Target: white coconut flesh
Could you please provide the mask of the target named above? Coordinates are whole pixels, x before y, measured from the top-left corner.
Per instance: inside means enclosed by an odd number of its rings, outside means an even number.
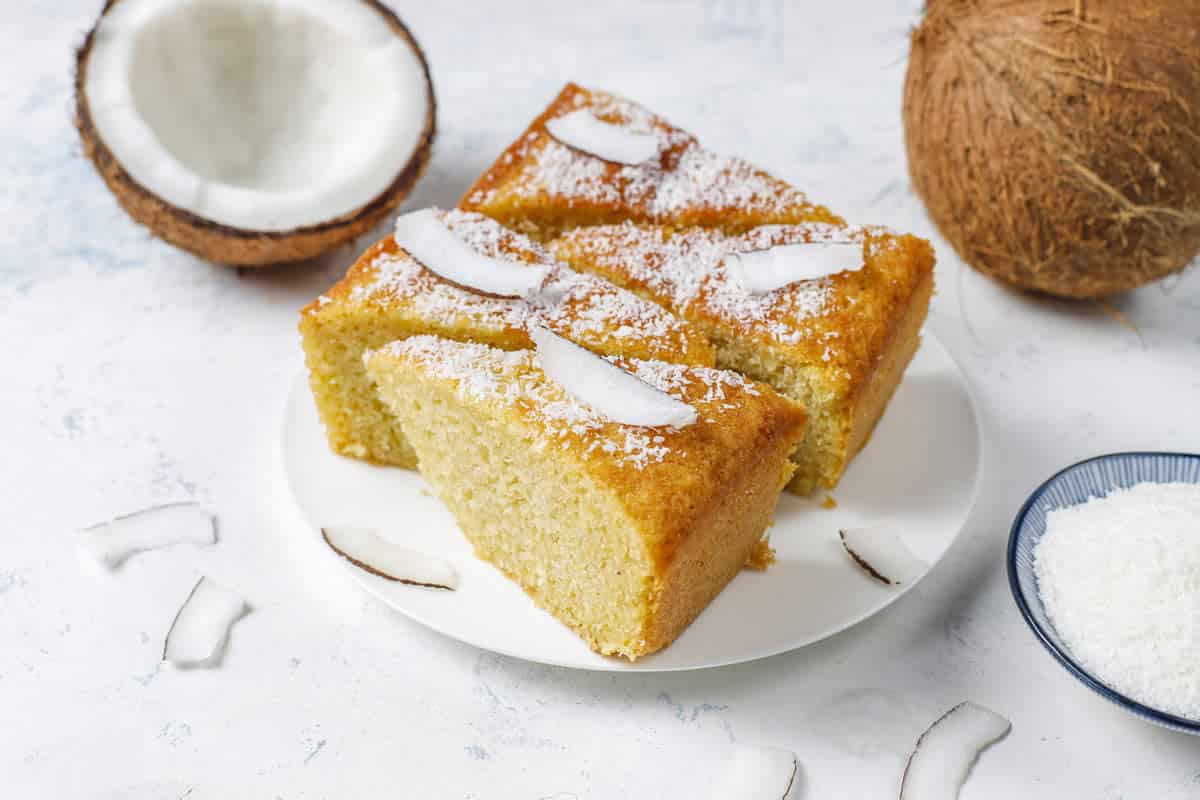
[[[536,349],[536,360],[547,376],[558,384],[570,395],[612,422],[643,427],[667,426],[681,428],[697,423],[698,413],[692,406],[677,399],[581,346],[542,327],[534,326],[529,332]]]
[[[957,705],[933,723],[919,738],[905,768],[901,781],[900,800],[956,800],[962,786],[982,751],[1007,735],[1011,727],[1011,721],[991,710],[968,701]]]
[[[773,246],[767,249],[732,254],[725,262],[727,268],[747,291],[757,294],[768,293],[797,282],[817,280],[844,272],[857,271],[864,267],[862,243],[815,242]]]
[[[733,754],[724,771],[712,786],[711,797],[715,800],[791,800],[797,796],[799,764],[796,754],[787,750],[740,744],[735,746]]]
[[[425,68],[414,46],[389,25],[387,18],[363,0],[121,0],[100,20],[93,37],[84,87],[93,125],[100,140],[137,183],[164,201],[215,223],[248,231],[279,232],[315,225],[353,213],[384,193],[411,160],[421,141],[431,103]]]

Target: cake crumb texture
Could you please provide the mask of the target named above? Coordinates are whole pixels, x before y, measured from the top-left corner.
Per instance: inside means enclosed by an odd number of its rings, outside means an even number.
[[[423,475],[453,514],[480,557],[498,567],[599,652],[634,659],[670,644],[754,555],[769,524],[777,496],[794,469],[788,458],[804,434],[804,411],[769,388],[730,371],[613,356],[610,360],[666,393],[697,408],[698,422],[683,428],[630,426],[609,422],[569,395],[539,369],[532,351],[509,351],[430,336],[415,336],[367,354],[367,369],[388,409],[395,415],[419,458]]]

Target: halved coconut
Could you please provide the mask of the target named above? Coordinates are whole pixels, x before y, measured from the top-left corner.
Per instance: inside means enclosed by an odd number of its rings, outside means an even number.
[[[85,152],[127,212],[162,238],[201,257],[223,263],[253,266],[311,258],[367,231],[392,211],[414,186],[429,158],[435,127],[435,102],[426,62],[416,41],[397,17],[377,0],[110,0],[76,56],[76,120]]]

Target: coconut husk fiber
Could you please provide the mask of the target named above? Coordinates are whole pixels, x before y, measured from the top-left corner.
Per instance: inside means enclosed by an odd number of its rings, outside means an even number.
[[[903,105],[906,145],[912,182],[934,222],[963,260],[982,272],[1020,287],[1065,297],[1096,297],[1130,289],[1183,268],[1200,252],[1200,0],[933,0],[913,35]]]

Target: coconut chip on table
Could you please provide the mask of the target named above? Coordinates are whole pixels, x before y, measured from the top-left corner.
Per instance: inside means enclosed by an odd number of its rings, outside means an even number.
[[[958,704],[933,722],[918,738],[901,774],[899,800],[956,800],[960,790],[982,752],[1007,735],[1011,728],[1010,721],[989,709],[969,701]],[[735,744],[729,757],[718,774],[711,796],[715,800],[789,800],[800,795],[801,764],[793,751],[771,747]]]
[[[781,749],[743,744],[732,745],[732,753],[713,785],[711,796],[714,800],[793,800],[799,796],[800,778],[800,764],[795,752]]]
[[[240,595],[207,577],[202,577],[195,585],[178,611],[167,632],[164,642],[162,661],[178,668],[205,668],[218,666],[223,658],[231,627],[250,610]]]
[[[80,530],[77,546],[87,560],[108,570],[113,570],[138,553],[180,544],[211,545],[217,542],[218,518],[195,501],[178,501],[147,507]]]

